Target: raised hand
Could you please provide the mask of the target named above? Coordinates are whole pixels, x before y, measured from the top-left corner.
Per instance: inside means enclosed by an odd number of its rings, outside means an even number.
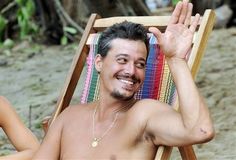
[[[200,15],[196,14],[192,22],[191,23],[191,18],[193,5],[186,0],[183,0],[183,2],[178,2],[173,12],[169,23],[166,29],[165,33],[161,33],[157,28],[151,27],[150,26],[149,31],[153,33],[157,38],[160,44],[160,46],[165,55],[169,58],[173,57],[180,58],[184,59],[189,51],[191,47],[193,36],[200,19]]]

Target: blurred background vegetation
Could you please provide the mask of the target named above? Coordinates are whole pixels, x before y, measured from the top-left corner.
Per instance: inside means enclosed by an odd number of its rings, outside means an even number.
[[[1,0],[0,7],[0,47],[6,46],[9,47],[13,46],[15,40],[27,39],[28,40],[46,44],[67,44],[71,42],[79,40],[88,19],[91,13],[97,13],[103,17],[118,16],[118,15],[133,16],[140,15],[140,16],[169,14],[172,10],[174,6],[179,0]],[[227,22],[227,26],[235,25],[235,2],[232,0],[192,0],[194,7],[194,13],[198,12],[203,15],[204,9],[211,8],[215,9],[226,4],[231,11],[230,19]]]

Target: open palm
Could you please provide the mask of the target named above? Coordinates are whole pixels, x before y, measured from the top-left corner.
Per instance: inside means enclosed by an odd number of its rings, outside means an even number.
[[[161,33],[158,29],[153,27],[149,28],[150,31],[154,33],[154,34],[157,38],[159,42],[161,49],[167,57],[170,57],[185,58],[191,47],[193,36],[200,18],[199,14],[197,14],[194,18],[192,22],[191,21],[192,8],[192,4],[186,0],[178,3],[172,15],[169,23],[166,29],[165,33]]]
[[[161,45],[160,43],[162,51],[164,52],[167,57],[171,57],[175,56],[179,58],[185,58],[185,57],[189,50],[190,49],[193,37],[193,33],[186,27],[182,24],[172,24],[168,26],[165,32],[162,36]]]

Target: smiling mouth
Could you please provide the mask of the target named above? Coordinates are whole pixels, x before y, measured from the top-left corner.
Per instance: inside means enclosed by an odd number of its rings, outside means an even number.
[[[128,86],[132,86],[135,85],[135,84],[140,82],[140,80],[134,76],[129,76],[117,75],[116,77],[119,81]]]
[[[117,79],[120,81],[125,84],[131,85],[135,84],[135,82],[127,80],[121,79]]]

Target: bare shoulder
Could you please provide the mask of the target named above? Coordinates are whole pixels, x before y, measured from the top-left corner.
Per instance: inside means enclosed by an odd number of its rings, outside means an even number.
[[[57,120],[62,122],[64,123],[68,123],[68,121],[73,121],[77,119],[78,118],[80,118],[87,112],[91,109],[93,105],[92,103],[87,103],[89,104],[81,104],[71,105],[69,106],[61,113],[60,114],[57,119]]]
[[[164,114],[168,112],[172,112],[173,110],[174,109],[167,104],[153,99],[143,99],[138,101],[137,101],[129,111],[129,117],[133,117],[133,118],[141,121],[141,123],[147,123],[145,122],[149,120],[148,119],[154,115],[157,117],[163,117]]]
[[[162,112],[162,111],[167,109],[168,111],[170,108],[170,106],[157,100],[151,99],[143,99],[138,101],[137,101],[132,108],[133,111],[131,112],[137,112],[137,114],[145,114],[143,115],[147,114],[148,115],[153,113],[154,112]]]
[[[62,116],[66,116],[68,115],[73,116],[75,114],[83,114],[81,113],[88,111],[86,110],[91,110],[89,109],[93,106],[92,103],[87,103],[89,104],[81,104],[71,105],[66,108],[61,114]]]

